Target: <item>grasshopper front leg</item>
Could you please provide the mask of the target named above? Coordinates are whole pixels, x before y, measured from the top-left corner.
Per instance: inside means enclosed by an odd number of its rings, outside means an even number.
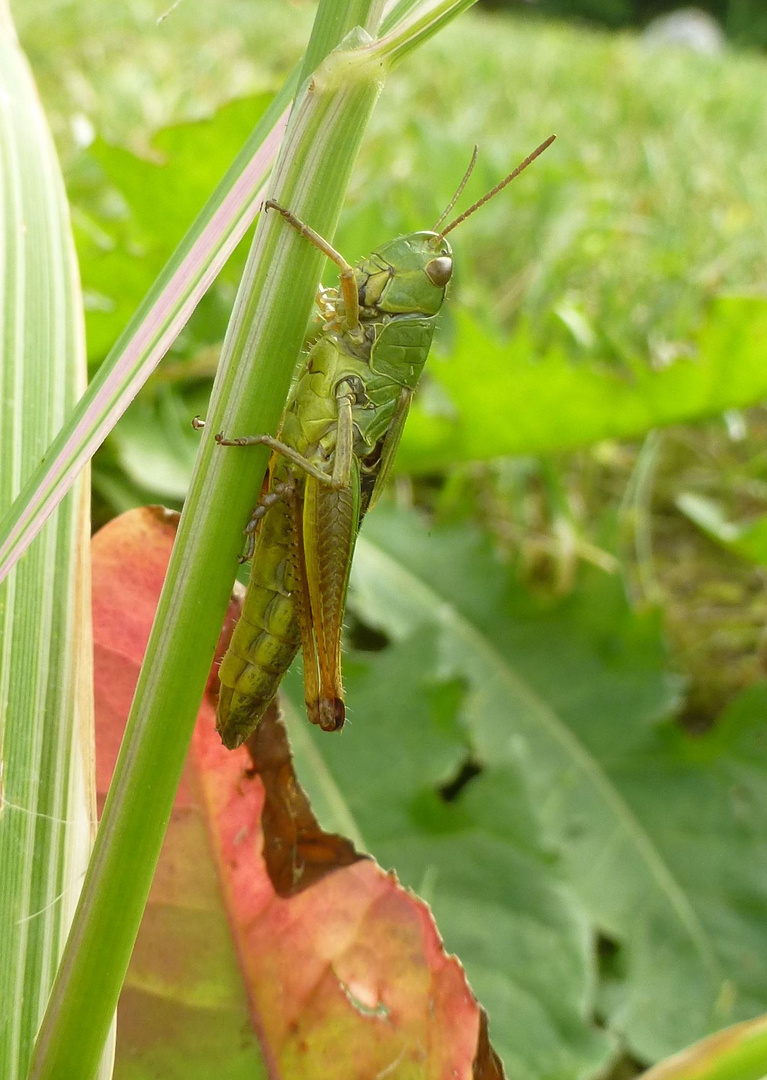
[[[357,328],[359,321],[359,296],[354,274],[354,269],[332,245],[290,211],[273,200],[267,200],[264,204],[264,210],[276,209],[294,229],[333,261],[340,268],[339,281],[345,306],[346,324],[349,329]]]

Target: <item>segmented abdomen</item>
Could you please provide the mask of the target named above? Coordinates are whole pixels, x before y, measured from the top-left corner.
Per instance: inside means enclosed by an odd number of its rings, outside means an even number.
[[[298,588],[294,559],[294,503],[288,495],[272,506],[260,524],[251,566],[251,574],[241,614],[219,672],[220,690],[217,719],[217,728],[227,748],[237,747],[256,726],[276,692],[299,647],[301,639],[297,608]],[[302,479],[291,478],[289,467],[278,461],[273,472],[271,488],[279,481],[301,485]]]

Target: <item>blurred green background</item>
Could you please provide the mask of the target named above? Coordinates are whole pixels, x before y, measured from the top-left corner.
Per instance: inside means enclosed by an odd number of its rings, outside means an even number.
[[[734,44],[747,47],[767,48],[767,11],[761,0],[698,0],[693,4],[684,4],[670,0],[481,0],[488,8],[509,9],[519,15],[527,9],[539,14],[600,24],[614,28],[633,27],[643,28],[654,18],[683,9],[688,11],[692,8],[710,15]]]
[[[365,525],[350,607],[347,672],[351,734],[309,745],[299,723],[295,743],[311,794],[319,754],[375,853],[431,898],[450,946],[457,948],[492,1015],[491,1033],[517,1078],[625,1076],[707,1030],[767,1009],[767,981],[747,960],[765,946],[764,797],[767,754],[763,734],[767,543],[767,363],[767,96],[767,19],[758,0],[700,3],[719,20],[728,40],[713,52],[679,47],[645,32],[649,19],[670,9],[658,0],[542,0],[478,6],[392,73],[365,140],[335,243],[353,261],[396,233],[429,227],[445,206],[478,142],[480,159],[463,200],[481,195],[552,131],[559,139],[523,177],[452,235],[457,272],[432,359],[406,434],[390,499]],[[16,0],[13,11],[64,162],[85,294],[90,365],[96,368],[299,54],[310,30],[313,5],[285,0],[231,0],[214,6],[164,0]],[[93,463],[95,521],[146,501],[181,506],[197,445],[190,417],[203,415],[247,240]],[[402,690],[401,724],[381,713],[378,677]],[[547,912],[545,932],[526,936],[530,910]],[[465,913],[488,891],[487,908],[467,926]],[[510,975],[520,951],[532,966]],[[521,873],[535,894],[516,895]],[[497,925],[514,948],[498,949]]]

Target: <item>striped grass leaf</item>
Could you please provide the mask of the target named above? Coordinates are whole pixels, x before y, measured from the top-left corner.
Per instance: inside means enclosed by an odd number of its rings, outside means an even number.
[[[42,530],[24,559],[0,585],[0,1002],[0,1074],[6,1080],[25,1078],[34,1042],[72,916],[94,834],[92,656],[90,605],[88,470],[84,471]],[[85,387],[85,367],[82,305],[66,198],[54,148],[28,66],[18,46],[7,5],[0,3],[0,274],[5,300],[0,332],[0,508],[10,507]]]

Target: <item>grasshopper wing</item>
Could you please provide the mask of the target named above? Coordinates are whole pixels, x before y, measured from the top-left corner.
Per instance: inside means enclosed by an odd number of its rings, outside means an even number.
[[[373,508],[379,498],[389,474],[400,443],[413,395],[413,391],[408,388],[403,388],[400,394],[391,423],[382,441],[379,459],[372,475],[372,488],[370,484],[370,477],[366,477],[367,483],[363,481],[362,510],[363,515]]]

